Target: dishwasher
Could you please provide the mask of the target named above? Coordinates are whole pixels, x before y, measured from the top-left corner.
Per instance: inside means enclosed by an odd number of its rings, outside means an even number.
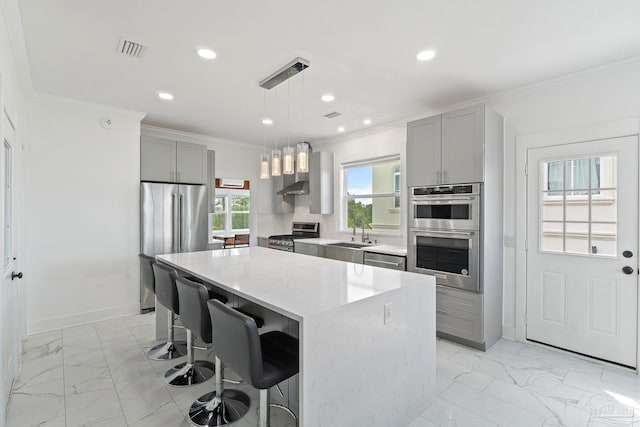
[[[385,254],[376,253],[365,251],[364,254],[364,264],[374,266],[391,269],[398,270],[406,271],[406,257],[402,256],[391,255]]]

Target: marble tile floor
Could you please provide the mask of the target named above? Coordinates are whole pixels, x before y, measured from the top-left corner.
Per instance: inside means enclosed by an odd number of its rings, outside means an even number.
[[[214,388],[213,380],[187,389],[167,387],[161,379],[164,372],[177,361],[154,362],[146,358],[145,351],[154,345],[155,320],[153,313],[104,321],[32,336],[27,339],[24,348],[22,373],[14,386],[7,414],[7,427],[49,426],[62,427],[91,426],[113,427],[128,426],[188,426],[185,415],[193,400]],[[535,345],[523,344],[503,339],[485,353],[441,340],[437,341],[437,398],[409,427],[456,426],[535,426],[539,427],[574,426],[625,426],[640,427],[640,377],[627,370]],[[258,393],[248,385],[236,386],[251,396],[252,407],[247,417],[233,425],[239,427],[256,426]],[[272,413],[272,427],[293,427],[294,423],[289,416],[275,409]],[[207,357],[198,350],[197,358]]]

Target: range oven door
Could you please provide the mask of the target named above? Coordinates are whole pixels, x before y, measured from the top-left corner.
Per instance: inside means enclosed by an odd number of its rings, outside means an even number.
[[[408,271],[434,275],[437,284],[477,292],[481,292],[479,280],[479,249],[478,233],[474,231],[431,231],[410,229],[410,241],[408,251]]]
[[[467,230],[475,230],[479,229],[479,195],[475,194],[469,194],[467,195],[435,195],[429,196],[413,197],[410,202],[411,212],[409,218],[409,228],[435,229],[454,230],[458,229]]]

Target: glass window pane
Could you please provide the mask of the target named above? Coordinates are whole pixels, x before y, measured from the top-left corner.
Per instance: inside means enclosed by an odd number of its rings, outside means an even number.
[[[595,255],[610,256],[615,256],[617,252],[617,224],[592,224],[591,252]]]
[[[220,196],[216,196],[215,199],[214,206],[215,212],[225,212],[226,210],[226,197]]]
[[[548,190],[561,190],[564,188],[563,175],[563,161],[557,161],[555,162],[551,162],[543,163],[543,168],[546,168],[547,174],[547,181],[545,189]]]
[[[561,194],[557,195],[555,194],[559,192],[548,193],[543,191],[542,216],[543,221],[564,221],[564,201]]]
[[[565,237],[565,252],[569,253],[584,254],[588,254],[591,252],[589,246],[589,222],[575,223],[566,222],[565,228],[566,226]]]
[[[215,213],[212,217],[212,230],[217,231],[224,230],[225,228],[225,219],[226,215],[224,214]]]
[[[542,222],[541,245],[541,251],[563,252],[563,222]]]
[[[577,192],[567,192],[566,208],[566,221],[589,221],[589,200],[587,195],[579,197],[570,197],[575,196]]]
[[[361,228],[370,229],[372,221],[372,199],[349,199],[347,205],[347,217],[348,219],[347,224],[348,228]]]
[[[598,190],[592,192],[591,213],[592,217],[592,221],[603,222],[617,222],[617,202],[616,198],[617,192],[616,190],[604,190],[596,191]]]
[[[617,188],[617,156],[613,155],[614,156],[601,156],[599,159],[599,166],[600,188]]]
[[[248,229],[249,227],[249,218],[250,214],[248,213],[232,213],[231,219],[232,221],[232,229],[236,230],[241,229]]]
[[[365,166],[363,167],[355,167],[347,169],[347,194],[351,195],[373,194],[373,170],[372,166]]]
[[[590,165],[590,159],[578,159],[574,160],[569,160],[565,162],[565,181],[566,189],[589,189],[589,181],[590,173],[589,169]],[[587,194],[585,191],[583,194]]]
[[[590,159],[591,163],[591,184],[590,188],[593,189],[598,189],[601,187],[600,182],[600,158],[598,157],[599,158],[594,158]]]
[[[231,210],[234,211],[241,211],[248,212],[250,209],[250,198],[247,196],[232,196],[231,199]]]

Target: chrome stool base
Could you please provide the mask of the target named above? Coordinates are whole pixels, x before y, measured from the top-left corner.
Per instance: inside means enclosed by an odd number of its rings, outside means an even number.
[[[157,345],[149,350],[147,353],[148,357],[153,360],[170,360],[185,356],[187,353],[187,347],[185,341],[177,341],[179,342],[168,343],[164,343]]]
[[[169,370],[164,374],[164,382],[171,386],[182,387],[186,387],[202,383],[213,377],[214,373],[215,373],[214,364],[208,361],[201,360],[197,360],[192,363],[187,362],[180,364]]]
[[[192,405],[189,411],[188,417],[189,421],[192,425],[203,427],[217,426],[229,424],[238,421],[248,412],[251,402],[248,395],[238,390],[227,389],[223,391],[221,399],[215,391],[206,394],[198,398]]]

